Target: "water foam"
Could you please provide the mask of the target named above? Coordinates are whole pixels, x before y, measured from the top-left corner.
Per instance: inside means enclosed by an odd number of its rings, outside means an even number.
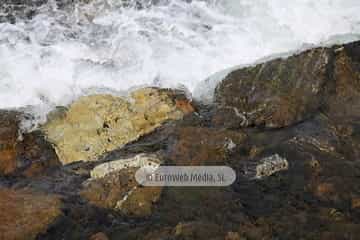
[[[253,63],[258,59],[274,54],[295,50],[310,44],[319,44],[337,35],[345,36],[351,34],[354,39],[359,39],[356,34],[360,34],[360,2],[356,0],[295,0],[291,1],[275,0],[216,0],[200,1],[166,0],[141,9],[133,7],[123,7],[119,0],[92,0],[89,4],[81,3],[70,5],[64,9],[58,9],[53,0],[39,9],[39,13],[31,20],[18,20],[14,26],[8,23],[0,24],[0,108],[22,107],[32,105],[41,112],[46,112],[58,105],[65,105],[92,89],[108,89],[114,91],[125,91],[135,86],[146,85],[169,87],[185,86],[196,96],[201,96],[205,92],[211,93],[214,83],[210,86],[198,85],[209,76],[219,71],[233,66]],[[347,37],[343,37],[342,41],[346,41]]]

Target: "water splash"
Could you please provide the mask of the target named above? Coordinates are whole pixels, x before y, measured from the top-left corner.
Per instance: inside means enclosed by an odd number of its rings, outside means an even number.
[[[185,1],[181,0],[135,1],[103,0],[82,1],[59,8],[54,0],[37,8],[37,13],[31,20],[17,19],[16,24],[0,23],[0,108],[21,107],[30,105],[39,106],[40,112],[46,112],[58,105],[65,105],[92,89],[108,89],[114,92],[127,90],[135,86],[148,85],[167,87],[185,86],[198,97],[203,92],[211,92],[212,87],[196,86],[209,76],[223,69],[243,64],[250,64],[263,57],[301,48],[305,45],[322,43],[336,35],[353,34],[360,34],[360,2],[356,0],[297,0],[285,2],[281,0],[268,0]],[[343,42],[349,37],[343,37]]]

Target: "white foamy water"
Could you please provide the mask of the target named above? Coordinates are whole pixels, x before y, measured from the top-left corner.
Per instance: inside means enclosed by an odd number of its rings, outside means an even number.
[[[108,89],[116,91],[125,91],[130,88],[141,85],[150,85],[166,87],[175,87],[184,86],[197,96],[206,91],[205,86],[195,87],[202,81],[214,73],[233,66],[252,63],[258,59],[271,55],[298,49],[309,44],[320,44],[335,36],[352,34],[352,38],[357,39],[360,32],[360,0],[294,0],[290,1],[278,0],[247,0],[199,1],[167,0],[143,9],[127,8],[121,7],[120,0],[94,0],[89,4],[75,4],[62,10],[58,9],[53,2],[41,7],[39,14],[29,21],[19,21],[14,25],[6,23],[0,24],[0,108],[21,107],[33,105],[45,112],[57,105],[64,105],[93,89]],[[349,37],[343,37],[343,42]]]

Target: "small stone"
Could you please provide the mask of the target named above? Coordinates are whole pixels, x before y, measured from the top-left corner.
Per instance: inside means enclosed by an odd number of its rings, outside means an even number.
[[[284,158],[281,157],[277,154],[276,154],[269,157],[264,158],[259,161],[263,163],[256,166],[256,174],[255,178],[259,179],[270,176],[280,171],[282,171],[287,170],[289,166],[288,161]]]

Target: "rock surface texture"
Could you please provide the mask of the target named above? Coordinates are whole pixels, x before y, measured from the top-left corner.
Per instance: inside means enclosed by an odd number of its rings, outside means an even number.
[[[140,154],[130,158],[117,160],[99,165],[92,170],[91,173],[92,178],[84,184],[84,189],[81,194],[82,196],[93,204],[100,207],[112,209],[119,211],[124,215],[138,217],[143,217],[151,215],[152,211],[152,205],[158,201],[162,191],[162,187],[143,187],[138,184],[135,179],[135,172],[141,167],[149,165],[159,165],[161,161],[159,158],[152,154]]]
[[[77,161],[95,161],[102,155],[137,139],[141,136],[150,133],[166,121],[182,119],[185,114],[189,112],[189,108],[190,104],[184,106],[184,100],[180,98],[176,99],[176,94],[174,91],[152,88],[146,88],[132,92],[129,99],[107,95],[95,95],[83,97],[73,103],[63,117],[52,119],[43,128],[48,140],[54,144],[58,155],[62,163],[66,164]]]
[[[324,103],[329,93],[327,87],[330,81],[331,73],[331,66],[333,59],[333,53],[332,49],[324,48],[318,48],[284,59],[277,59],[254,66],[234,71],[227,76],[216,89],[216,100],[220,106],[231,109],[236,117],[243,119],[242,126],[262,125],[271,128],[284,127],[306,119],[316,113]]]
[[[22,240],[20,239],[28,240],[35,239],[39,233],[46,232],[47,228],[61,215],[61,202],[58,197],[24,190],[13,190],[4,188],[0,188],[0,239],[17,240]]]
[[[16,146],[18,135],[18,116],[17,118],[18,113],[6,111],[2,111],[0,115],[0,120],[1,124],[0,129],[0,174],[8,174],[14,172],[16,169]]]
[[[219,106],[219,114],[225,114],[222,112],[230,112],[233,117],[239,119],[237,127],[256,126],[264,126],[268,128],[277,128],[289,126],[307,119],[320,111],[324,111],[336,117],[347,116],[359,116],[359,70],[358,43],[351,43],[346,45],[327,48],[317,48],[283,59],[277,59],[254,66],[233,71],[220,83],[216,90],[216,101]]]

